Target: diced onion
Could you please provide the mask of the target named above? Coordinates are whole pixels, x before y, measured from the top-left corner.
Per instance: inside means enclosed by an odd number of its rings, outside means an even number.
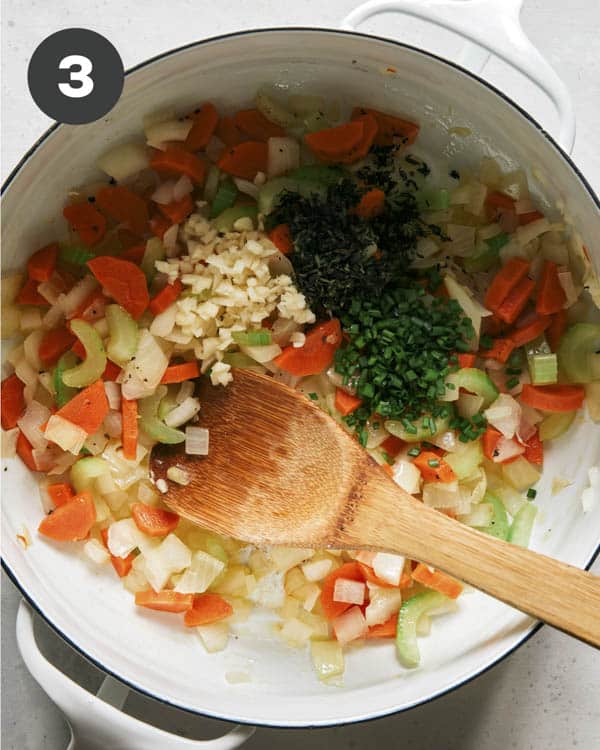
[[[84,546],[84,554],[93,562],[100,565],[109,561],[109,554],[104,546],[96,539],[89,539]]]
[[[188,380],[183,382],[182,382],[179,389],[175,399],[177,404],[181,404],[188,398],[193,395],[195,389],[195,385],[193,381]]]
[[[446,483],[431,482],[423,484],[423,500],[424,504],[430,507],[451,509],[459,513],[467,513],[470,509],[470,501],[462,495],[458,487],[458,483],[455,481]]]
[[[52,329],[58,326],[62,321],[64,317],[60,294],[57,302],[48,309],[42,320],[42,324],[45,329]],[[3,314],[4,316],[4,309]]]
[[[420,491],[421,483],[421,474],[417,467],[410,461],[402,458],[395,461],[392,467],[392,477],[395,482],[407,492],[412,495],[416,494]]]
[[[186,437],[185,442],[185,452],[189,455],[208,455],[209,451],[209,430],[205,428],[189,426],[187,426],[185,432]]]
[[[147,149],[144,144],[136,143],[125,143],[117,146],[106,152],[97,160],[96,164],[98,168],[119,182],[124,180],[140,172],[149,166],[149,159]]]
[[[190,194],[193,190],[193,183],[187,175],[182,175],[177,181],[174,186],[173,191],[173,197],[175,201],[179,201],[183,199],[186,195]]]
[[[457,446],[457,442],[456,433],[452,430],[448,430],[430,438],[429,442],[448,452],[453,452]]]
[[[484,397],[462,391],[459,395],[457,403],[457,408],[460,416],[464,418],[470,418],[479,412],[484,402]]]
[[[223,152],[226,147],[223,141],[222,141],[217,137],[213,135],[210,139],[206,147],[205,152],[208,159],[212,162],[217,162],[220,158]]]
[[[300,146],[297,140],[293,138],[283,137],[273,137],[268,139],[268,174],[269,178],[280,176],[286,174],[290,171],[299,167],[300,159]]]
[[[148,145],[164,150],[166,142],[175,141],[185,141],[193,125],[192,119],[173,119],[152,124],[145,129]]]
[[[517,431],[521,420],[521,409],[520,405],[513,397],[508,394],[501,393],[495,401],[484,411],[484,415],[490,425],[500,431],[504,437],[509,439],[513,437]]]
[[[509,439],[503,436],[498,442],[494,451],[493,461],[496,463],[503,463],[510,459],[520,455],[525,452],[525,447],[513,439]]]
[[[7,431],[3,430],[1,432],[1,454],[3,458],[13,458],[16,454],[16,446],[19,435],[19,428],[15,428]]]
[[[558,271],[558,278],[561,286],[565,294],[566,298],[564,306],[567,309],[576,303],[579,297],[579,293],[575,285],[572,274],[568,269],[561,267]]]
[[[40,428],[41,425],[49,420],[51,413],[49,409],[36,401],[31,401],[24,413],[17,423],[19,428],[34,448],[43,449],[47,446],[47,440]]]
[[[494,510],[491,504],[483,502],[483,503],[478,504],[468,513],[459,517],[459,520],[466,525],[474,527],[487,527],[491,522],[494,514]]]
[[[469,200],[465,209],[470,213],[476,216],[480,216],[482,215],[488,190],[486,185],[478,181],[471,183]]]
[[[217,622],[208,625],[204,625],[196,627],[196,631],[207,653],[215,653],[224,650],[227,645],[229,637],[229,625],[225,622]]]
[[[320,680],[326,680],[343,674],[345,668],[343,651],[341,645],[335,641],[311,641],[310,648],[314,668]]]
[[[331,559],[323,559],[321,560],[315,560],[304,563],[301,567],[303,573],[306,579],[311,582],[316,582],[322,580],[327,576],[331,569],[333,564]]]
[[[193,397],[189,397],[169,412],[164,419],[167,426],[175,428],[184,424],[194,417],[200,410],[200,403],[199,399]]]
[[[190,567],[186,569],[175,587],[175,591],[182,593],[203,593],[225,569],[225,564],[220,560],[210,555],[203,551],[199,550],[194,553]]]
[[[23,333],[28,333],[40,327],[42,322],[41,311],[36,308],[32,307],[22,309],[20,315],[20,328]]]
[[[104,420],[104,428],[107,434],[112,438],[119,437],[122,432],[122,416],[120,411],[114,410],[109,411]]]
[[[60,296],[58,303],[66,317],[70,318],[75,311],[76,311],[98,286],[96,279],[91,275],[87,275],[75,284],[69,292]]]
[[[359,606],[353,606],[353,607],[333,620],[333,628],[337,641],[342,645],[363,637],[367,633],[368,627],[365,618]]]
[[[369,591],[369,604],[365,611],[365,619],[368,626],[370,627],[384,623],[400,608],[402,601],[402,594],[400,589],[384,587],[368,582],[367,584]]]
[[[192,558],[191,551],[176,535],[170,533],[159,546],[144,552],[144,572],[154,590],[159,591],[163,589],[172,574],[179,572],[190,566]]]
[[[240,346],[240,350],[256,361],[262,364],[263,363],[269,362],[279,355],[282,351],[280,346],[276,344],[269,344],[271,345],[259,346]]]
[[[107,544],[109,550],[112,555],[119,557],[127,557],[132,551],[138,547],[140,538],[142,534],[131,517],[113,523],[108,527]]]
[[[174,327],[178,308],[176,303],[172,303],[167,309],[155,316],[150,326],[150,331],[152,335],[162,337],[168,336],[172,331]]]
[[[174,194],[175,180],[168,180],[161,183],[151,196],[151,200],[160,205],[167,205],[175,201]]]
[[[239,178],[234,178],[234,182],[239,191],[244,194],[248,195],[257,201],[259,193],[259,189],[257,185],[253,182]]]
[[[366,588],[363,582],[347,579],[340,577],[335,582],[333,596],[333,601],[358,605],[362,605],[364,601]]]
[[[514,208],[516,214],[519,215],[528,213],[532,212],[536,210],[534,205],[530,198],[525,198],[515,201]]]
[[[292,647],[298,647],[303,645],[308,641],[312,634],[312,628],[295,617],[285,621],[280,633],[281,637]]]
[[[135,356],[126,366],[123,374],[122,395],[129,400],[133,400],[153,394],[161,379],[169,363],[169,357],[155,338],[147,329],[143,329],[140,336]]]
[[[38,371],[43,368],[38,352],[41,341],[44,336],[44,331],[41,329],[37,329],[29,334],[23,342],[24,354],[26,359],[33,369]]]
[[[50,281],[46,281],[39,284],[37,289],[38,293],[46,299],[50,305],[53,305],[57,302],[60,295],[60,290]]]
[[[539,471],[522,456],[518,456],[514,461],[507,463],[502,466],[502,473],[505,479],[516,489],[520,491],[527,489],[539,481],[541,475]]]
[[[87,434],[85,430],[60,416],[55,414],[49,418],[45,432],[45,438],[59,446],[64,450],[76,455],[80,452],[87,438]]]
[[[378,578],[390,584],[395,586],[399,585],[404,567],[405,563],[404,556],[388,553],[379,552],[374,556],[372,566],[374,571]]]
[[[104,386],[108,402],[110,409],[119,410],[121,407],[121,387],[118,383],[111,381],[105,381]]]
[[[544,217],[525,225],[518,227],[515,232],[517,241],[522,248],[530,242],[549,230],[550,224],[547,218]]]
[[[174,224],[166,230],[163,235],[162,241],[165,248],[167,257],[173,257],[169,252],[177,249],[177,241],[178,237],[179,225],[178,224]]]

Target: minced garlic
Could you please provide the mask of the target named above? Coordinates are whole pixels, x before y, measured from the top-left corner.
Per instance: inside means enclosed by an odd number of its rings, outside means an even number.
[[[204,373],[211,367],[211,383],[225,385],[231,380],[230,365],[222,361],[224,353],[235,345],[232,333],[258,329],[266,319],[274,315],[292,320],[300,325],[314,323],[315,315],[308,307],[304,295],[298,291],[288,274],[272,275],[268,262],[278,257],[278,251],[263,231],[246,230],[218,235],[207,219],[198,214],[193,214],[184,225],[180,237],[187,243],[188,255],[156,262],[157,270],[168,275],[171,282],[178,278],[184,286],[184,291],[175,304],[174,327],[162,338],[174,343],[181,351],[192,347]]]

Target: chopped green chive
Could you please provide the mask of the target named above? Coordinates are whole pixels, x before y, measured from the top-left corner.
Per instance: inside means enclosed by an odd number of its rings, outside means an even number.
[[[411,447],[407,452],[408,455],[412,457],[416,457],[421,454],[421,449],[417,447]]]
[[[527,498],[531,500],[535,499],[537,492],[534,488],[529,488],[527,492]]]
[[[318,394],[314,392],[312,392],[308,394],[308,396],[309,398],[314,401],[318,400],[319,398]]]

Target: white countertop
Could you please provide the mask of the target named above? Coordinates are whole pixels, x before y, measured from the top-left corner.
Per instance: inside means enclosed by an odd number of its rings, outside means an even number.
[[[473,682],[429,704],[397,716],[348,727],[302,731],[259,730],[246,746],[250,749],[272,747],[328,749],[398,747],[422,750],[555,750],[600,748],[600,654],[546,626],[512,656]],[[357,3],[347,0],[302,0],[281,11],[282,5],[271,0],[203,2],[199,0],[78,0],[75,4],[44,0],[2,0],[2,180],[50,122],[33,104],[26,85],[27,63],[36,46],[53,31],[68,27],[89,27],[107,36],[119,50],[126,68],[160,52],[198,39],[245,28],[294,25],[334,27]],[[578,121],[578,133],[573,157],[595,190],[600,193],[600,58],[597,41],[600,30],[600,4],[599,0],[526,0],[523,18],[525,29],[561,75],[574,99]],[[29,675],[16,649],[14,625],[19,593],[2,573],[2,745],[5,750],[60,750],[67,746],[68,730],[60,713]],[[126,706],[134,715],[191,737],[215,736],[221,723],[197,719],[133,695]],[[88,688],[97,688],[102,676],[41,624],[41,640],[54,662]],[[457,46],[446,38],[439,42],[411,24],[385,16],[363,29],[422,45],[452,55]],[[499,64],[488,68],[499,88],[509,88],[534,116],[546,117],[548,108]],[[593,570],[600,572],[598,560]]]

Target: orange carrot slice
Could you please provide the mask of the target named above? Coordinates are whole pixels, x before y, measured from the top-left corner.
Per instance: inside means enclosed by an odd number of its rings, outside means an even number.
[[[233,608],[225,599],[217,594],[209,593],[205,593],[193,596],[193,604],[191,608],[187,610],[184,616],[184,623],[186,627],[192,627],[210,624],[225,619],[233,614]]]
[[[179,516],[175,513],[159,508],[151,506],[138,502],[131,505],[131,513],[135,523],[140,530],[151,537],[165,536],[175,530],[179,522]]]
[[[83,491],[55,509],[52,513],[44,518],[37,529],[40,533],[54,540],[64,542],[81,540],[87,537],[96,520],[96,512],[92,494],[88,491]]]

